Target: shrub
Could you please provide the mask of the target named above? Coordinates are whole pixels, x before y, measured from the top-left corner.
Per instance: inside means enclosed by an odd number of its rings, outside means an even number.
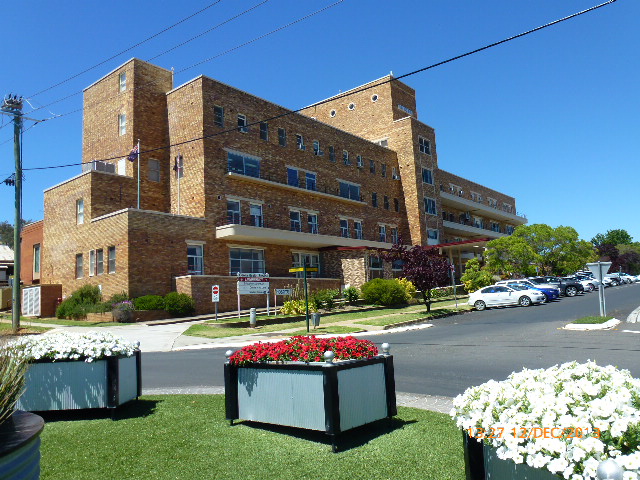
[[[304,300],[289,300],[285,301],[281,308],[281,313],[284,314],[298,315],[306,313],[306,309]],[[310,310],[313,310],[311,300],[309,306]]]
[[[93,285],[85,285],[74,292],[57,307],[55,315],[59,318],[68,318],[77,319],[86,317],[86,314],[98,310],[102,299],[102,295],[99,288]]]
[[[162,296],[156,295],[147,295],[133,299],[133,302],[136,310],[164,310],[165,306],[165,302]]]
[[[405,278],[398,278],[397,280],[400,285],[404,288],[407,302],[414,298],[415,294],[416,294],[417,290],[413,283],[407,279]]]
[[[313,302],[314,310],[323,309],[328,310],[332,310],[336,305],[336,301],[340,296],[340,291],[336,289],[322,289],[324,290],[319,290],[313,293],[310,299],[310,307]]]
[[[27,367],[27,363],[17,355],[12,355],[5,352],[0,352],[0,424],[15,412],[15,406],[24,389],[24,378]]]
[[[192,297],[186,294],[174,292],[171,292],[164,297],[164,309],[169,313],[175,317],[181,317],[193,315],[195,311],[195,303]]]
[[[473,292],[479,289],[492,284],[494,282],[491,274],[486,267],[481,267],[480,261],[475,258],[469,260],[466,264],[465,271],[460,280],[464,283],[465,287],[469,292]]]
[[[401,284],[395,279],[381,279],[377,278],[365,283],[361,288],[363,298],[366,304],[372,304],[388,306],[391,305],[406,304],[406,295],[405,290]]]
[[[359,299],[360,298],[360,294],[357,288],[353,287],[348,287],[343,291],[343,295],[346,301],[351,305],[355,304]]]

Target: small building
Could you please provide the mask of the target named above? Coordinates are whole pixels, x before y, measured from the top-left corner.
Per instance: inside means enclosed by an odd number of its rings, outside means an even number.
[[[10,276],[13,275],[14,265],[14,252],[9,246],[5,245],[0,245],[0,287],[4,286],[8,286]]]

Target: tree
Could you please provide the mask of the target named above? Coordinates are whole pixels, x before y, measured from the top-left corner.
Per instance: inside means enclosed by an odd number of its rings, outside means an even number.
[[[470,293],[493,283],[492,275],[486,266],[481,266],[480,262],[476,257],[467,261],[464,274],[461,276],[461,280],[465,286],[466,290]]]
[[[601,244],[598,248],[599,257],[601,261],[609,261],[613,263],[610,268],[610,272],[615,272],[622,271],[626,273],[636,274],[640,269],[640,246],[635,246],[638,244],[616,246],[611,244]]]
[[[535,269],[534,265],[537,261],[537,257],[535,251],[523,238],[512,236],[502,237],[488,242],[485,254],[487,269],[492,273],[499,274],[503,274],[509,277],[516,275],[530,275],[535,274]]]
[[[14,247],[14,229],[13,224],[3,220],[0,224],[0,245],[7,245],[13,249]],[[32,223],[32,221],[22,219],[22,227],[27,224]]]
[[[606,244],[617,245],[629,245],[633,243],[633,238],[626,230],[622,229],[612,229],[614,230],[609,230],[604,234],[599,233],[595,235],[591,241],[594,245],[598,246]]]
[[[403,261],[403,276],[413,283],[416,288],[421,291],[428,312],[430,312],[431,302],[431,289],[447,285],[450,281],[450,267],[447,259],[439,254],[437,249],[419,246],[414,246],[409,249],[405,246],[399,243],[393,245],[391,249],[382,251],[380,253],[384,260],[392,262],[398,260]]]

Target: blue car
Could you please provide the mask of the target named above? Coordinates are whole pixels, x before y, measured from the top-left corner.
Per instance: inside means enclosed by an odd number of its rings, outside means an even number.
[[[497,282],[496,281],[496,285],[507,285],[520,284],[532,289],[538,290],[544,293],[547,301],[559,299],[560,295],[560,289],[556,287],[550,286],[545,286],[537,285],[525,279],[514,279],[512,280],[505,280]]]

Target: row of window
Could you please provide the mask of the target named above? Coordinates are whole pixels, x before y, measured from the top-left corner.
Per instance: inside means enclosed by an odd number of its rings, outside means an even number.
[[[89,276],[101,275],[105,273],[105,265],[104,250],[102,249],[89,250]],[[107,248],[107,273],[111,274],[116,273],[116,246],[111,246]],[[84,277],[84,254],[76,254],[75,267],[75,277],[79,279]]]

